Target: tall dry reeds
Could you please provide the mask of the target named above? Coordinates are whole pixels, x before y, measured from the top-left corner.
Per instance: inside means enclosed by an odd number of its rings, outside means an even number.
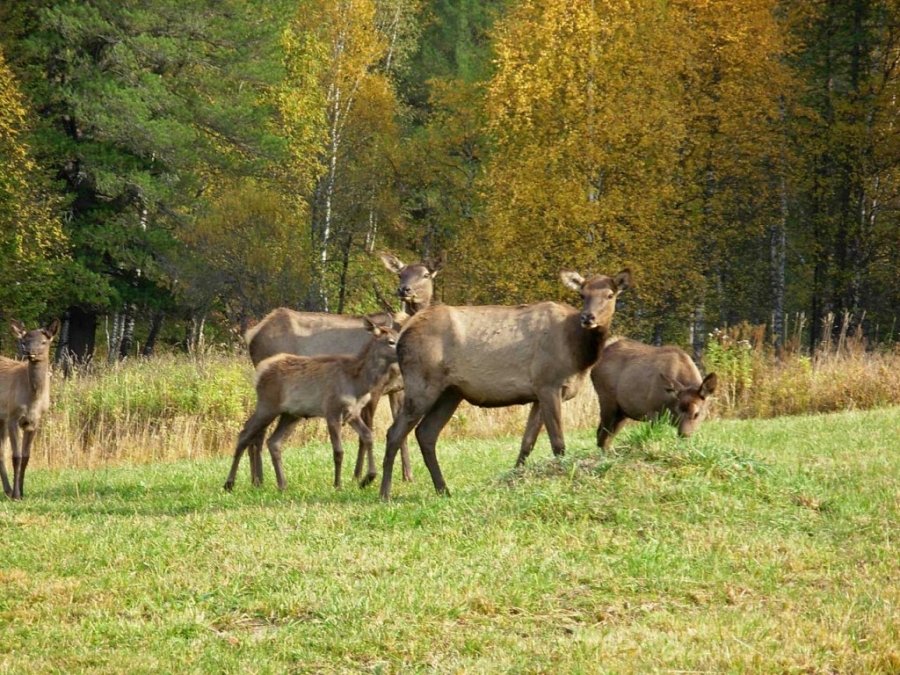
[[[240,427],[253,408],[252,368],[245,354],[168,355],[109,364],[101,358],[90,369],[74,370],[67,379],[55,372],[52,382],[52,406],[35,445],[32,462],[39,466],[89,468],[114,463],[138,463],[174,460],[231,453]],[[779,356],[767,341],[765,326],[742,325],[714,332],[704,355],[704,370],[718,372],[720,385],[712,414],[722,417],[765,417],[900,405],[900,349],[871,349],[859,330],[833,331],[833,316],[824,333],[830,336],[812,355],[799,350],[802,319],[797,317],[795,329]],[[527,406],[482,410],[463,403],[444,433],[445,437],[488,437],[520,434],[525,424]],[[599,409],[589,382],[577,397],[563,406],[565,429],[595,428]],[[328,439],[324,427],[318,420],[300,424],[291,439],[292,446]],[[382,440],[391,419],[385,402],[376,418],[376,437]],[[355,448],[355,436],[348,432],[348,448]],[[851,325],[846,316],[841,326]]]
[[[866,409],[900,404],[900,346],[871,347],[863,334],[860,321],[852,331],[853,317],[845,313],[837,331],[835,316],[830,313],[824,320],[823,333],[825,337],[811,355],[801,350],[801,336],[805,321],[802,315],[796,317],[794,330],[779,355],[767,339],[766,325],[743,324],[713,333],[704,356],[704,366],[707,371],[715,370],[720,376],[720,389],[716,398],[715,413],[721,416],[743,418],[830,412],[851,409]]]

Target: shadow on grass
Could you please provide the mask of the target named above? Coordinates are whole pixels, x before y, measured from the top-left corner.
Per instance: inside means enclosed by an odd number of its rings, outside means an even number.
[[[255,488],[247,481],[238,483],[232,492],[225,491],[220,480],[198,480],[175,471],[170,482],[157,478],[148,481],[141,473],[132,477],[120,470],[113,476],[81,476],[63,477],[46,486],[38,485],[27,492],[25,500],[17,503],[6,500],[8,510],[48,515],[83,516],[164,517],[233,511],[249,508],[286,507],[295,506],[384,505],[378,494],[378,480],[362,489],[353,481],[338,491],[326,485],[321,486],[295,481],[289,482],[286,491],[279,491],[273,480]],[[420,505],[427,501],[426,497],[439,497],[433,493],[416,492],[395,497],[390,504]]]

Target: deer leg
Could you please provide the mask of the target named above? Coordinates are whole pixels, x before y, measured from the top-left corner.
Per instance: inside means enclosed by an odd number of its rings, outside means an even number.
[[[22,459],[18,432],[19,425],[17,419],[13,419],[7,421],[8,434],[12,450],[12,458],[13,480],[10,496],[13,500],[21,499],[21,494],[19,488],[19,478],[21,462]]]
[[[260,433],[254,437],[248,446],[247,450],[250,462],[251,484],[255,487],[261,486],[263,482],[263,472],[262,449],[265,433]]]
[[[539,395],[539,406],[542,414],[544,425],[546,426],[554,456],[559,457],[565,455],[565,445],[561,420],[561,398],[559,389],[546,390]]]
[[[30,459],[30,452],[33,441],[35,437],[36,432],[33,428],[23,431],[22,448],[20,464],[19,465],[17,486],[19,498],[24,498],[24,477],[26,469]],[[14,491],[15,489],[15,475],[14,477]]]
[[[403,480],[408,482],[412,481],[412,472],[407,440],[405,437],[400,446],[402,473]],[[404,396],[402,391],[393,392],[388,395],[392,413],[392,418],[395,419],[402,409]]]
[[[416,428],[416,436],[423,458],[432,478],[435,489],[439,494],[450,496],[436,457],[436,441],[441,431],[450,419],[462,400],[462,396],[456,389],[449,389],[444,391]]]
[[[12,492],[12,489],[6,469],[3,453],[5,440],[7,435],[7,428],[5,420],[0,420],[0,480],[2,480],[3,491],[6,496],[10,496]]]
[[[283,491],[285,487],[286,483],[284,476],[281,455],[281,447],[283,442],[293,430],[299,420],[295,417],[286,414],[282,414],[274,431],[269,437],[267,443],[276,478],[278,489]]]
[[[239,436],[230,471],[223,487],[227,491],[231,491],[233,488],[237,472],[242,455],[244,451],[255,439],[259,435],[263,434],[265,430],[274,418],[274,415],[263,415],[256,411],[246,422]]]
[[[533,403],[529,412],[525,430],[521,443],[520,452],[515,465],[517,467],[523,466],[533,449],[543,424],[541,408],[539,403]]]
[[[326,418],[327,426],[333,449],[334,471],[334,485],[335,489],[340,489],[341,485],[341,471],[343,456],[343,451],[340,433],[342,421],[340,412],[336,415],[331,415]]]
[[[388,430],[386,448],[383,463],[383,472],[380,490],[380,497],[384,500],[390,500],[390,495],[394,462],[397,451],[410,432],[424,415],[423,407],[419,406],[413,397],[406,396],[400,413]]]
[[[622,426],[626,420],[625,416],[615,404],[601,405],[601,417],[597,432],[597,445],[604,451],[608,450],[610,444],[612,439]]]
[[[373,434],[371,429],[361,417],[354,416],[349,419],[348,422],[352,428],[356,431],[360,439],[360,448],[364,443],[370,448],[372,447],[374,440]],[[375,468],[373,455],[370,451],[367,455],[367,467],[368,471],[366,475],[359,483],[360,488],[365,487],[373,481],[377,474]]]
[[[362,485],[366,485],[375,479],[374,463],[373,442],[371,430],[379,398],[373,396],[360,412],[361,421],[365,423],[367,429],[369,429],[369,435],[364,440],[364,436],[360,433],[359,445],[353,477],[355,481],[359,481],[363,478],[362,474],[364,459],[367,464],[368,472]]]

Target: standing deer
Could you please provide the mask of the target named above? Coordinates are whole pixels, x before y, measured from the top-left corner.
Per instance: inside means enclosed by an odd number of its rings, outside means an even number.
[[[281,353],[263,360],[256,369],[257,406],[239,436],[231,468],[223,488],[229,491],[233,488],[239,463],[245,448],[264,435],[266,429],[277,416],[280,420],[267,442],[280,491],[285,487],[281,458],[281,444],[300,419],[318,417],[326,419],[333,449],[335,489],[340,487],[343,453],[340,430],[343,423],[349,423],[359,435],[361,442],[372,444],[372,430],[361,417],[361,412],[371,398],[379,395],[391,376],[390,367],[397,363],[396,346],[398,334],[392,325],[382,328],[366,318],[367,331],[371,334],[368,342],[357,355],[322,355],[310,357]],[[369,455],[369,471],[374,473],[374,461]]]
[[[435,453],[436,440],[462,399],[481,407],[499,407],[533,402],[518,462],[524,461],[543,422],[547,427],[554,455],[561,456],[565,450],[561,419],[561,402],[577,392],[599,355],[608,333],[618,294],[630,285],[630,272],[626,268],[614,277],[595,275],[587,279],[572,271],[561,272],[562,283],[581,294],[583,304],[581,312],[563,303],[545,302],[515,307],[488,306],[460,307],[436,305],[418,313],[407,322],[397,349],[405,390],[404,406],[388,432],[380,496],[389,500],[393,465],[397,449],[413,428],[437,492],[448,492]]]
[[[623,338],[607,344],[598,363],[590,373],[600,406],[600,421],[597,432],[597,445],[606,451],[614,436],[627,419],[640,420],[652,420],[668,410],[680,436],[690,436],[704,419],[708,405],[708,398],[716,391],[717,375],[711,372],[704,379],[688,354],[676,346],[658,347]]]
[[[308,356],[346,354],[356,354],[370,339],[364,317],[312,312],[302,312],[280,307],[271,312],[244,335],[254,367],[270,356],[280,353]],[[442,266],[442,260],[406,264],[391,253],[383,252],[378,255],[387,269],[398,276],[398,296],[404,302],[405,315],[375,315],[371,318],[380,325],[390,320],[399,323],[430,305],[434,290],[433,281]],[[363,486],[375,479],[372,443],[361,437],[354,474]],[[382,392],[388,394],[394,418],[398,414],[402,397],[402,383],[398,368],[394,365],[393,376]],[[253,484],[258,485],[262,482],[261,437],[250,444],[251,472]],[[361,413],[362,420],[371,428],[380,396],[372,397]],[[404,480],[411,480],[412,476],[407,446],[404,441],[401,453]],[[362,478],[363,459],[365,455],[370,471]]]
[[[51,341],[59,329],[59,320],[54,320],[48,327],[27,331],[21,322],[13,320],[11,324],[12,332],[19,341],[27,362],[22,362],[0,357],[0,476],[5,494],[17,500],[24,496],[24,476],[30,457],[30,450],[42,415],[49,407],[50,373],[49,354]],[[13,482],[11,486],[3,459],[3,440],[8,434],[12,448]],[[20,446],[19,431],[20,426],[23,432]]]

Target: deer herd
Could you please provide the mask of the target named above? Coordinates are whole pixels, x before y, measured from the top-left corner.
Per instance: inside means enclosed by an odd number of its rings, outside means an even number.
[[[696,431],[718,382],[714,373],[703,377],[689,356],[676,346],[655,347],[625,338],[608,339],[618,296],[632,284],[630,271],[584,277],[573,271],[561,271],[561,283],[581,296],[581,310],[554,301],[515,306],[451,306],[433,302],[434,280],[441,268],[440,260],[406,264],[390,253],[380,253],[383,264],[398,277],[397,293],[404,309],[359,317],[277,308],[244,334],[255,372],[256,407],[240,433],[224,489],[232,490],[244,450],[248,452],[252,484],[263,483],[262,447],[266,441],[279,489],[286,487],[281,458],[281,446],[299,420],[321,416],[326,422],[333,450],[335,488],[341,487],[342,425],[349,424],[360,437],[353,478],[363,487],[376,479],[372,425],[378,401],[387,394],[394,420],[387,434],[380,497],[390,499],[394,460],[399,449],[404,481],[413,478],[406,439],[413,430],[436,491],[449,494],[436,455],[437,438],[463,400],[481,408],[531,404],[516,464],[522,466],[531,452],[542,427],[546,427],[554,455],[561,456],[566,452],[561,419],[562,403],[576,395],[590,374],[601,409],[596,443],[605,450],[626,419],[651,420],[665,415],[684,437]],[[49,405],[50,345],[60,323],[29,331],[18,320],[10,323],[26,362],[0,357],[0,476],[5,494],[15,500],[24,496],[24,476],[36,430]],[[3,442],[8,435],[12,449],[13,480],[11,484],[3,460]],[[277,417],[276,427],[266,440],[266,430]]]

